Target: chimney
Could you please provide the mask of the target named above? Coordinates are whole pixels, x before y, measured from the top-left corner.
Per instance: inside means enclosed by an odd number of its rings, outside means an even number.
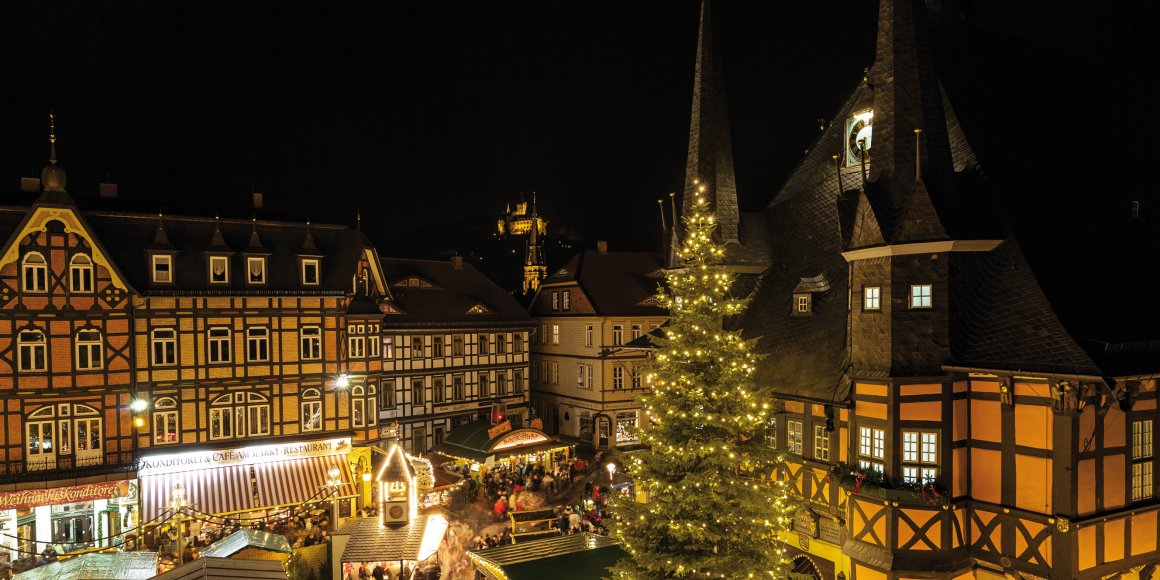
[[[99,184],[99,197],[104,198],[118,198],[118,185],[114,183],[102,183]]]
[[[463,256],[456,255],[451,257],[451,263],[454,269],[459,270],[463,270]]]
[[[252,197],[253,209],[263,209],[263,193],[253,192]]]
[[[21,177],[21,191],[28,193],[39,193],[41,189],[40,179],[35,177]]]
[[[603,255],[608,255],[608,246],[607,241],[602,240],[597,242],[596,246],[599,253]]]

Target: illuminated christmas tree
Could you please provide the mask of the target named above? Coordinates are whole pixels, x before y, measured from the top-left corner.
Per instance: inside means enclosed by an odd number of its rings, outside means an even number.
[[[683,267],[666,273],[667,285],[657,295],[661,303],[671,316],[663,337],[654,339],[654,356],[644,371],[651,392],[641,401],[653,423],[634,431],[648,449],[620,456],[644,501],[623,497],[616,500],[613,532],[631,555],[611,569],[614,579],[650,579],[680,577],[747,578],[785,578],[789,560],[777,532],[788,529],[797,503],[788,495],[789,487],[771,477],[783,458],[772,446],[772,401],[755,388],[751,379],[756,357],[738,332],[726,329],[726,318],[741,312],[746,302],[729,296],[732,276],[721,264],[725,250],[712,239],[716,224],[705,200],[699,197],[685,221],[686,237],[678,253]]]

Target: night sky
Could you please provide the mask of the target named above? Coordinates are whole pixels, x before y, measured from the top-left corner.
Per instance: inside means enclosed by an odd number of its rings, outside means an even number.
[[[698,13],[696,0],[651,2],[183,3],[9,1],[0,10],[0,191],[16,191],[21,176],[37,175],[47,156],[47,110],[58,113],[59,154],[77,200],[95,195],[100,180],[117,182],[122,197],[144,208],[250,217],[250,191],[266,193],[266,215],[353,223],[356,209],[383,254],[408,255],[410,237],[492,222],[507,202],[535,192],[554,230],[624,248],[655,249],[660,236],[655,199],[682,185]],[[1111,194],[1154,198],[1145,174],[1155,158],[1158,117],[1148,83],[1155,80],[1157,36],[1156,2],[957,1],[936,6],[938,60],[944,83],[987,173],[1009,193],[1012,210],[1043,218],[1041,228]],[[876,1],[719,2],[740,198],[745,210],[767,203],[818,133],[818,118],[830,118],[873,60]]]

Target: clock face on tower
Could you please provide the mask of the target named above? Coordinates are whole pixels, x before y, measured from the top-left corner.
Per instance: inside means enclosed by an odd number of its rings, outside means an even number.
[[[846,166],[860,165],[864,157],[869,162],[870,156],[872,129],[872,120],[873,114],[871,110],[865,110],[857,113],[846,121]]]

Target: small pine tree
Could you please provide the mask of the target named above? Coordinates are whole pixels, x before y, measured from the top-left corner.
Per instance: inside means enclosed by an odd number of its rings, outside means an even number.
[[[667,286],[658,291],[658,299],[671,315],[663,337],[653,339],[654,355],[644,370],[651,392],[642,398],[643,407],[654,424],[633,430],[648,449],[620,456],[644,501],[623,497],[616,500],[613,532],[631,556],[621,560],[611,569],[614,579],[635,580],[682,577],[745,578],[784,578],[790,562],[778,533],[788,528],[796,505],[785,484],[771,477],[784,457],[770,446],[772,401],[754,388],[751,377],[756,359],[750,344],[725,326],[726,317],[741,313],[746,303],[728,296],[733,276],[721,265],[725,249],[711,238],[716,224],[704,199],[698,198],[685,222],[687,235],[678,253],[684,268],[666,272]]]

